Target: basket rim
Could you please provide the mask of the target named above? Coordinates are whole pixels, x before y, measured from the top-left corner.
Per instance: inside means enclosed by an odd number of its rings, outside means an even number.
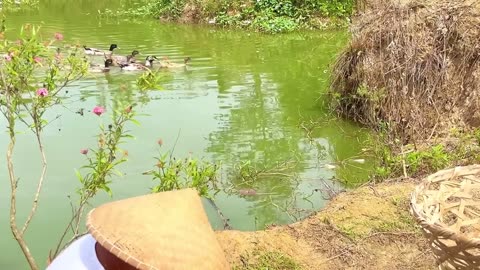
[[[427,185],[431,183],[432,179],[440,175],[452,172],[450,178],[467,175],[480,174],[480,164],[473,164],[475,165],[461,166],[457,166],[453,168],[446,169],[438,171],[422,179],[420,184],[417,185],[411,194],[410,201],[410,211],[423,229],[427,229],[430,231],[434,231],[445,238],[460,242],[467,243],[472,246],[480,247],[480,236],[476,237],[472,237],[462,232],[451,229],[441,223],[429,221],[425,216],[418,208],[417,197],[420,191],[425,189]]]

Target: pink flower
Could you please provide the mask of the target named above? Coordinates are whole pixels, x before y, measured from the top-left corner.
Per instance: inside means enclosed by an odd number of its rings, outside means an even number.
[[[10,62],[11,61],[13,56],[14,56],[14,52],[10,52],[4,56],[4,59],[8,62]]]
[[[44,97],[48,95],[48,92],[46,88],[39,88],[38,90],[37,88],[36,94],[41,97]]]
[[[105,112],[105,108],[104,108],[100,106],[96,106],[95,108],[94,106],[93,113],[94,113],[99,116]]]
[[[36,55],[33,59],[35,63],[41,63],[42,59],[41,57],[37,56]]]
[[[160,140],[159,138],[157,142],[159,146],[162,146],[163,145],[163,141],[160,137]]]
[[[81,149],[80,152],[81,154],[86,155],[87,155],[89,150],[87,149]]]
[[[64,38],[63,34],[62,34],[58,32],[56,32],[54,36],[56,40],[59,40],[60,41],[64,39]]]

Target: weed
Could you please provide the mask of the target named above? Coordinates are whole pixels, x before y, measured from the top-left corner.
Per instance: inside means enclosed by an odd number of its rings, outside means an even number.
[[[247,265],[239,266],[234,266],[233,269],[236,270],[302,270],[303,268],[296,262],[290,257],[286,255],[279,252],[266,252],[261,254],[254,254],[254,263],[248,263]],[[246,257],[251,257],[250,255]]]
[[[460,150],[469,143],[461,143],[452,148],[446,148],[445,143],[439,143],[431,145],[427,145],[422,149],[415,149],[414,145],[409,145],[401,146],[398,141],[391,142],[390,138],[381,135],[366,144],[370,144],[369,148],[378,159],[371,178],[378,180],[402,176],[408,176],[413,177],[434,172],[455,164],[461,152],[473,153],[471,150]],[[386,134],[384,132],[379,134]]]
[[[137,86],[142,90],[149,90],[147,89],[154,90],[161,90],[163,89],[160,83],[165,79],[164,75],[161,73],[157,71],[147,70],[137,79]]]
[[[209,191],[219,192],[216,183],[218,170],[219,168],[217,164],[198,160],[191,157],[183,159],[177,159],[167,152],[154,158],[157,160],[156,169],[144,173],[144,175],[151,175],[156,184],[152,189],[152,192],[159,192],[175,190],[186,188],[194,188],[198,191],[200,196],[212,199],[212,195]]]

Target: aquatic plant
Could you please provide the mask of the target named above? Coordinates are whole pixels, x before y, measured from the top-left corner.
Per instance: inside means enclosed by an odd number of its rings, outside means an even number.
[[[35,9],[39,7],[40,0],[3,0],[0,4],[3,10],[12,11],[18,10],[21,9],[25,10],[26,9]]]
[[[211,162],[196,159],[191,156],[181,159],[173,158],[173,152],[168,151],[163,153],[159,150],[159,155],[154,158],[157,162],[155,166],[155,169],[145,172],[144,175],[152,175],[152,180],[156,182],[155,186],[152,188],[152,192],[157,192],[168,191],[186,188],[193,188],[197,189],[200,195],[209,199],[213,199],[213,194],[210,194],[210,192],[218,193],[219,190],[217,186],[217,174],[220,166]],[[161,148],[163,141],[159,140],[158,146]]]
[[[143,74],[138,77],[136,82],[138,87],[143,90],[162,90],[161,82],[167,77],[163,74],[158,71],[150,70],[146,70],[148,71],[143,72]]]

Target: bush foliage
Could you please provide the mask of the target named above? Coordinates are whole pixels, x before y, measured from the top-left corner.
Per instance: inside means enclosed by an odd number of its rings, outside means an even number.
[[[185,22],[207,22],[221,26],[229,26],[247,28],[270,33],[276,33],[287,32],[299,29],[305,29],[322,28],[333,24],[323,23],[327,17],[334,25],[345,24],[352,13],[356,0],[254,0],[241,1],[236,0],[154,0],[143,3],[137,7],[114,11],[108,10],[101,12],[102,16],[115,17],[151,17],[162,19]]]

